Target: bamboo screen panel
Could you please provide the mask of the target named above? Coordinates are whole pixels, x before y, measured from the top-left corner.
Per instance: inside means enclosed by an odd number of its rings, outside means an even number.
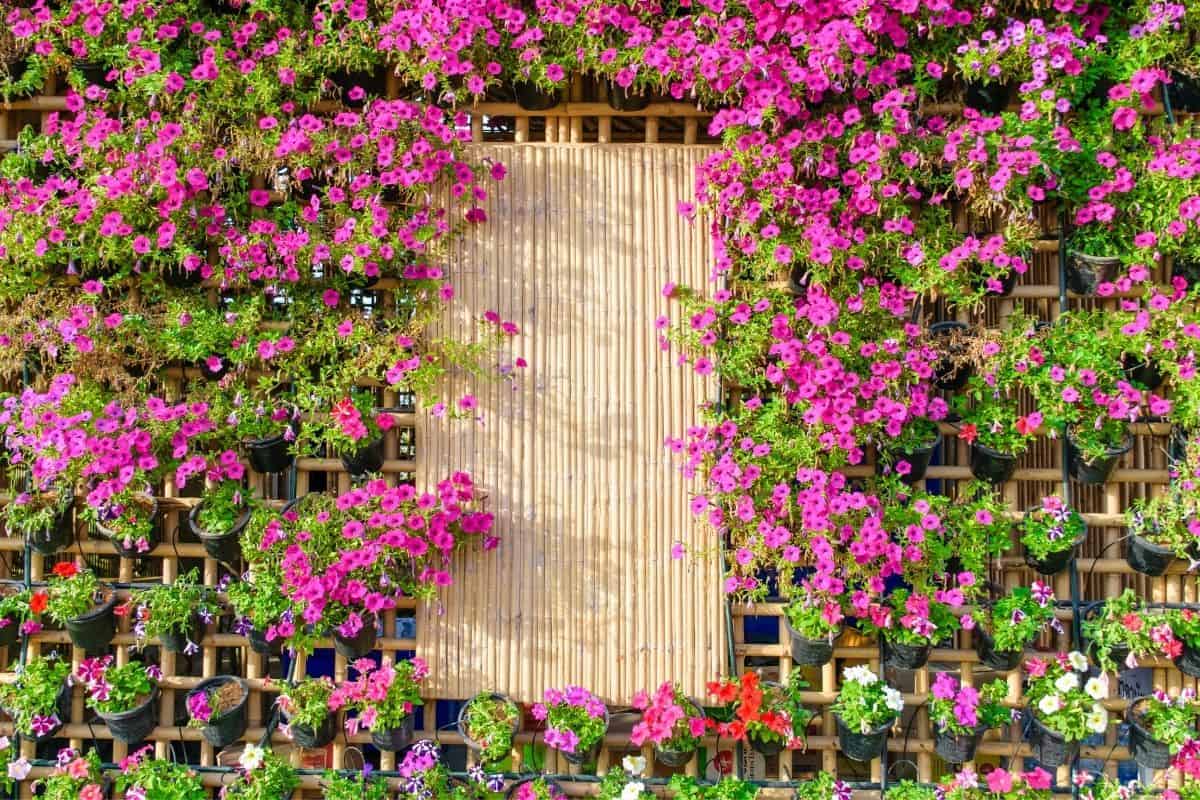
[[[418,615],[418,651],[431,663],[434,694],[457,698],[489,686],[524,701],[538,700],[545,688],[570,684],[586,685],[608,700],[627,702],[634,692],[674,678],[696,697],[727,662],[717,563],[698,565],[669,558],[673,541],[702,547],[711,533],[693,524],[687,505],[690,493],[662,439],[686,429],[715,389],[660,351],[653,321],[668,308],[659,291],[668,279],[705,286],[710,262],[707,231],[680,218],[675,205],[693,194],[695,168],[710,150],[702,147],[500,145],[476,147],[473,154],[505,163],[508,177],[491,192],[488,223],[470,231],[451,261],[462,310],[493,308],[522,327],[510,346],[530,364],[512,384],[450,386],[452,397],[474,386],[480,391],[481,424],[427,423],[421,461],[429,479],[453,466],[480,475],[504,540],[498,552],[462,563],[463,577],[445,596],[444,609],[427,608]],[[449,333],[469,337],[475,322],[464,317],[452,320]]]

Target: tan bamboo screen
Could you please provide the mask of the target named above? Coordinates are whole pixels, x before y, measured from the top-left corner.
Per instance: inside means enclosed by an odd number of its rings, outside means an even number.
[[[688,487],[677,475],[661,438],[683,433],[699,402],[716,393],[658,352],[652,322],[664,307],[657,291],[666,278],[707,286],[708,250],[704,227],[688,227],[675,215],[675,202],[690,198],[694,168],[705,152],[704,113],[681,103],[658,103],[641,112],[612,112],[604,102],[585,102],[577,80],[566,104],[534,115],[509,104],[484,104],[470,118],[477,155],[505,161],[510,175],[489,200],[490,223],[470,233],[454,256],[454,281],[464,309],[496,308],[524,329],[504,357],[524,356],[531,364],[513,383],[471,384],[452,378],[448,395],[472,391],[481,399],[482,425],[462,427],[435,422],[416,408],[388,438],[386,471],[391,479],[436,479],[457,468],[476,472],[505,540],[498,553],[464,559],[442,606],[385,615],[384,658],[418,652],[435,666],[420,734],[458,745],[437,700],[461,700],[481,690],[500,689],[530,701],[546,686],[573,682],[589,686],[615,703],[626,702],[632,690],[677,678],[699,695],[702,680],[725,667],[725,610],[714,566],[670,561],[667,552],[674,540],[716,546],[711,532],[693,527],[686,513]],[[1165,484],[1165,428],[1141,428],[1135,445],[1107,487],[1074,494],[1093,531],[1079,565],[1084,600],[1109,598],[1131,582],[1151,601],[1197,601],[1195,580],[1178,565],[1163,579],[1133,577],[1123,558],[1121,513],[1130,500]],[[163,724],[151,734],[159,758],[171,757],[174,743],[200,740],[199,731],[175,727],[175,702],[202,678],[235,669],[252,681],[250,742],[261,736],[281,664],[254,654],[223,625],[209,629],[195,658],[163,654]],[[888,679],[905,690],[907,710],[889,743],[888,779],[908,774],[929,781],[943,773],[921,705],[935,670],[946,668],[983,679],[967,635],[952,650],[935,650],[929,667],[912,673],[889,671]],[[163,490],[165,543],[140,562],[116,560],[108,543],[85,538],[63,558],[84,558],[113,580],[168,581],[195,563],[213,585],[220,571],[201,546],[180,533],[182,517],[197,498],[177,498],[170,483]],[[770,677],[786,675],[791,667],[778,604],[730,608],[735,668],[758,668]],[[824,770],[860,780],[886,777],[878,761],[868,768],[840,757],[829,714],[817,716],[807,751],[748,761],[753,775],[793,780]],[[1055,243],[1049,242],[1011,299],[991,300],[977,319],[998,326],[1017,304],[1050,320],[1059,312]],[[1012,508],[1021,509],[1061,487],[1059,443],[1044,440],[1029,452],[1005,491]],[[819,713],[834,697],[841,668],[862,660],[878,666],[877,646],[846,635],[832,665],[810,672],[809,702]],[[12,149],[19,129],[66,107],[52,80],[43,96],[11,103],[0,112],[0,149]],[[295,492],[350,487],[337,458],[299,461]],[[312,766],[357,766],[364,736],[338,740],[327,753],[293,751],[294,763]],[[111,738],[103,725],[88,719],[77,691],[63,742],[76,747]],[[964,446],[947,436],[942,461],[928,475],[948,489],[968,476]],[[1016,728],[990,735],[980,750],[979,765],[1026,753]],[[625,751],[631,717],[616,716],[598,765],[601,772]],[[1006,586],[1026,584],[1032,577],[1012,550],[992,575]],[[1103,747],[1085,748],[1083,756],[1106,759],[1110,773],[1125,754],[1112,730]],[[1193,682],[1164,662],[1153,670],[1153,685],[1173,691]],[[23,570],[19,539],[0,539],[11,577]],[[70,646],[63,631],[34,636],[29,650]],[[290,493],[285,480],[258,480],[255,490],[279,501]],[[35,554],[28,563],[34,581],[45,575],[51,561]],[[551,753],[543,766],[547,772],[577,771]],[[471,320],[459,316],[445,330],[468,336]],[[116,638],[118,661],[128,660],[130,633]],[[1021,707],[1019,677],[1009,676],[1012,704]],[[198,763],[215,764],[218,755],[202,744]],[[191,370],[173,378],[174,391],[185,392]],[[334,676],[345,676],[345,661],[335,658]],[[569,786],[571,794],[593,791],[587,783]],[[1059,578],[1056,593],[1070,597],[1065,578]],[[319,780],[307,774],[303,784],[311,794]],[[693,759],[685,771],[702,774],[704,766]],[[206,783],[219,786],[221,774],[205,773]],[[383,754],[381,768],[394,767],[394,756]],[[126,754],[124,745],[113,745],[114,760]],[[527,727],[518,748],[535,738]]]

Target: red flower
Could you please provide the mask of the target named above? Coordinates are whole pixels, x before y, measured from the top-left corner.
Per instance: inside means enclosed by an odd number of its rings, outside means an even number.
[[[961,426],[957,435],[958,438],[970,444],[974,442],[978,435],[977,425],[971,423],[966,423]]]
[[[64,578],[70,578],[75,576],[79,572],[77,565],[73,562],[60,562],[53,567],[53,572],[56,576]]]
[[[33,594],[30,599],[30,609],[32,613],[37,614],[44,612],[48,602],[48,593],[41,591]]]
[[[132,598],[124,603],[115,606],[113,610],[114,614],[119,617],[123,617],[128,614],[132,606]]]
[[[738,692],[738,684],[730,682],[709,682],[707,688],[709,693],[715,695],[720,703],[728,703],[733,701],[737,698]]]
[[[1037,427],[1030,424],[1028,416],[1023,416],[1018,418],[1015,424],[1017,431],[1024,436],[1029,436],[1036,433]]]

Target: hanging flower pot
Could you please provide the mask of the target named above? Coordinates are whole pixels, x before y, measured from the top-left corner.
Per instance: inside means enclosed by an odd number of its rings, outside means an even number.
[[[1186,257],[1181,256],[1177,256],[1172,259],[1171,274],[1172,278],[1179,277],[1183,278],[1188,289],[1193,287],[1200,283],[1200,260],[1192,260]]]
[[[370,613],[364,613],[360,615],[362,619],[362,626],[358,633],[351,637],[346,637],[335,629],[333,633],[334,649],[340,655],[350,660],[360,658],[370,653],[375,647],[377,640],[377,620],[375,615]]]
[[[994,639],[982,626],[977,626],[974,630],[975,649],[981,664],[994,670],[1006,672],[1015,669],[1020,663],[1023,655],[1023,651],[1000,651],[996,649]]]
[[[159,507],[156,497],[148,492],[132,495],[128,502],[114,506],[109,515],[98,515],[95,525],[96,531],[111,542],[117,553],[123,558],[137,558],[153,550],[161,542],[160,529],[157,518]],[[139,517],[150,522],[149,528],[140,528],[135,535],[132,531],[126,528],[126,524]]]
[[[936,730],[935,735],[935,750],[939,757],[951,764],[961,764],[973,760],[978,745],[986,729],[981,728],[971,733],[965,734],[953,734],[943,730]]]
[[[350,454],[342,454],[341,459],[344,467],[351,475],[357,477],[372,473],[378,473],[382,468],[384,463],[383,444],[383,438],[378,438]]]
[[[808,638],[796,631],[792,626],[790,621],[785,615],[784,620],[790,639],[792,659],[797,665],[806,666],[819,666],[829,663],[833,656],[834,644],[843,631],[840,627],[832,638],[824,637],[813,639]]]
[[[125,712],[109,713],[97,711],[98,716],[103,719],[115,739],[126,744],[135,744],[144,740],[154,729],[157,723],[159,691],[156,686],[149,696],[145,697],[138,706]]]
[[[1174,659],[1174,664],[1181,672],[1190,677],[1200,678],[1200,650],[1191,646],[1189,642],[1182,640],[1182,650],[1179,656]]]
[[[1170,73],[1171,83],[1164,87],[1164,92],[1173,112],[1182,113],[1200,113],[1200,79],[1179,72],[1173,71]]]
[[[31,549],[43,555],[53,555],[73,545],[76,538],[74,511],[74,492],[54,490],[49,492],[30,493],[30,511],[51,506],[58,508],[49,523],[30,527],[20,526]],[[16,530],[10,517],[9,526],[10,530]]]
[[[519,707],[507,696],[499,693],[481,693],[471,700],[461,705],[456,722],[458,732],[471,752],[481,754],[482,763],[495,763],[507,756],[508,752],[503,750],[506,743],[511,751],[512,742],[520,730],[521,724],[521,715]],[[502,722],[507,718],[511,719],[507,741],[481,742],[471,735],[470,719],[473,707],[481,709],[476,719],[485,719],[489,725],[498,722]],[[499,751],[505,751],[502,756]]]
[[[232,564],[241,556],[240,536],[252,516],[249,508],[245,509],[229,530],[221,533],[211,533],[204,528],[198,518],[204,504],[203,500],[191,509],[188,516],[188,522],[191,532],[200,540],[208,556],[224,564]]]
[[[318,727],[314,728],[300,724],[288,723],[292,740],[297,746],[308,749],[315,749],[324,748],[333,741],[337,734],[339,729],[337,712],[330,712]]]
[[[1098,288],[1102,283],[1109,283],[1115,280],[1120,271],[1121,259],[1116,257],[1104,257],[1087,255],[1078,251],[1071,251],[1066,267],[1067,284],[1069,289],[1077,295],[1088,296],[1095,295]]]
[[[226,675],[209,678],[201,682],[187,694],[187,706],[192,716],[193,725],[199,724],[204,739],[215,748],[222,749],[241,739],[247,729],[247,717],[246,704],[249,694],[249,685],[240,677]],[[198,721],[193,710],[203,704],[207,705],[211,715],[205,720]]]
[[[869,762],[881,756],[884,750],[889,729],[893,723],[889,722],[881,725],[877,728],[865,733],[853,731],[835,714],[836,725],[838,733],[840,748],[847,757],[860,762]]]
[[[1072,436],[1068,434],[1067,443],[1069,474],[1081,483],[1087,485],[1101,485],[1107,482],[1121,457],[1131,449],[1133,444],[1132,436],[1127,435],[1122,446],[1114,448],[1108,448],[1102,456],[1089,460],[1085,459],[1075,445]]]
[[[21,735],[29,738],[33,741],[39,743],[53,739],[71,717],[71,699],[72,695],[71,688],[64,682],[56,697],[56,715],[59,721],[55,726],[45,729],[40,733],[33,731],[18,731]]]
[[[1076,556],[1077,548],[1086,538],[1086,534],[1081,537],[1068,549],[1052,553],[1040,559],[1034,556],[1027,550],[1025,551],[1024,560],[1027,565],[1042,575],[1051,576],[1063,571]]]
[[[966,385],[973,372],[972,366],[968,363],[957,363],[951,358],[945,358],[935,366],[934,384],[939,388],[948,391],[958,391]],[[966,330],[968,326],[964,323],[952,320],[938,322],[930,326],[930,333],[934,336],[940,337],[944,336],[948,337]],[[960,347],[952,344],[949,349],[949,355],[954,356]]]
[[[260,474],[276,474],[284,472],[294,464],[294,457],[290,450],[290,445],[282,433],[272,437],[257,439],[249,439],[244,442],[251,467]]]
[[[104,597],[92,610],[82,615],[67,620],[65,626],[73,644],[90,654],[102,651],[109,645],[115,635],[116,625],[114,609],[117,602],[117,596],[111,589],[103,588]]]
[[[1027,709],[1026,713],[1030,721],[1027,732],[1027,739],[1032,749],[1032,756],[1043,767],[1052,770],[1071,761],[1079,749],[1079,742],[1069,742],[1060,734],[1044,726],[1031,709]]]
[[[931,461],[933,453],[941,442],[941,433],[937,429],[935,424],[929,438],[925,444],[902,451],[892,450],[887,450],[888,459],[876,459],[875,470],[877,475],[884,474],[885,463],[890,463],[902,482],[907,485],[912,485],[924,479]],[[908,464],[908,471],[902,474],[894,468],[901,460]]]
[[[1131,531],[1128,542],[1126,557],[1127,562],[1135,571],[1150,576],[1161,576],[1176,559],[1176,555],[1173,548],[1156,544],[1137,532]]]
[[[883,636],[883,659],[886,666],[900,669],[913,670],[923,667],[927,662],[932,648],[932,644],[912,645],[892,641],[889,637]]]
[[[199,634],[201,622],[199,614],[193,613],[188,626],[184,631],[165,631],[160,634],[159,639],[161,647],[167,652],[180,653],[184,651],[189,641],[198,643],[201,639]]]
[[[1168,466],[1174,468],[1186,460],[1188,446],[1193,437],[1191,433],[1178,426],[1173,426],[1167,444],[1167,454]]]
[[[748,736],[748,740],[753,750],[766,757],[777,755],[784,750],[785,743],[780,741],[769,741],[765,740],[756,734],[753,733]]]
[[[407,747],[412,743],[414,731],[414,718],[410,713],[399,727],[390,730],[376,731],[371,731],[371,742],[379,750],[389,752],[397,752]]]
[[[256,628],[251,628],[246,635],[247,640],[251,650],[258,654],[268,656],[273,655],[277,656],[281,654],[283,641],[280,637],[268,641],[265,631],[261,631]]]
[[[534,81],[515,81],[511,86],[517,103],[520,108],[527,111],[542,111],[550,109],[558,105],[561,101],[561,90],[557,89],[548,92],[541,89]]]
[[[642,111],[649,105],[651,98],[647,93],[633,91],[622,87],[614,81],[609,81],[608,104],[613,110],[631,112]]]
[[[1005,454],[977,442],[972,442],[970,447],[969,462],[971,472],[974,477],[996,484],[1004,483],[1010,479],[1015,471],[1017,463],[1017,456]]]
[[[672,768],[677,768],[682,767],[691,761],[695,754],[695,749],[683,750],[675,750],[665,749],[657,745],[655,745],[654,752],[655,761],[665,766]]]
[[[1006,83],[975,81],[966,82],[964,97],[964,105],[981,113],[988,114],[994,116],[1000,114],[1008,107],[1011,94],[1011,87]]]
[[[1145,707],[1150,698],[1143,696],[1131,701],[1126,710],[1126,720],[1129,725],[1129,746],[1131,755],[1139,765],[1148,769],[1166,769],[1171,763],[1171,750],[1168,744],[1157,740],[1145,721]]]
[[[1147,390],[1152,391],[1158,388],[1163,383],[1164,377],[1158,369],[1156,364],[1148,357],[1125,353],[1122,357],[1122,369],[1127,379]]]

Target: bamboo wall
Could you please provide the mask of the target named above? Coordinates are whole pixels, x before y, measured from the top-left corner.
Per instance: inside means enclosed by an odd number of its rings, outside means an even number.
[[[510,173],[488,202],[489,223],[470,233],[455,252],[453,274],[463,309],[494,308],[523,327],[505,357],[525,356],[532,366],[514,381],[475,386],[483,421],[466,427],[442,424],[411,408],[399,431],[389,433],[386,470],[393,479],[425,481],[462,467],[478,474],[505,541],[498,552],[456,564],[457,583],[438,606],[386,614],[385,659],[419,653],[433,664],[433,683],[417,731],[455,746],[452,702],[491,688],[531,701],[547,686],[578,682],[619,704],[633,691],[673,677],[696,695],[715,673],[749,667],[783,677],[791,667],[778,603],[730,609],[733,664],[726,657],[726,612],[715,566],[669,561],[670,543],[714,544],[708,531],[693,529],[686,508],[688,493],[661,441],[684,431],[698,403],[716,393],[658,351],[652,321],[665,307],[657,291],[667,278],[704,286],[709,268],[706,231],[679,221],[674,203],[690,197],[695,165],[705,156],[704,113],[685,104],[661,103],[637,113],[613,113],[604,102],[583,102],[579,86],[553,111],[530,115],[509,104],[484,104],[470,117],[477,155],[504,161]],[[1132,578],[1123,557],[1121,513],[1130,500],[1165,482],[1165,428],[1143,429],[1107,488],[1075,492],[1093,532],[1079,563],[1081,597],[1086,601],[1112,596],[1131,579],[1152,601],[1197,601],[1195,582],[1177,567],[1161,579]],[[887,674],[906,694],[907,712],[889,743],[889,763],[863,767],[839,756],[830,714],[819,715],[806,751],[750,762],[757,776],[800,779],[821,769],[864,781],[942,775],[921,703],[937,669],[951,669],[984,680],[968,638],[963,634],[954,649],[935,651],[928,669]],[[236,670],[252,680],[250,741],[264,735],[274,680],[286,675],[286,663],[251,653],[224,623],[209,630],[194,658],[162,653],[164,699],[161,725],[152,735],[158,755],[214,765],[219,758],[195,731],[179,727],[181,694],[203,677]],[[221,571],[181,530],[181,518],[195,498],[177,498],[169,483],[164,489],[165,543],[139,562],[116,560],[108,542],[84,540],[66,557],[84,559],[121,582],[169,580],[195,563],[213,585]],[[1017,304],[1052,320],[1059,312],[1056,243],[1049,241],[1010,299],[990,300],[980,318],[998,326]],[[1030,450],[1005,494],[1015,510],[1061,488],[1060,443],[1044,441]],[[295,481],[259,481],[258,492],[280,500],[310,490],[350,487],[337,459],[300,460]],[[812,671],[809,701],[819,711],[833,699],[842,667],[862,660],[879,667],[877,646],[844,636],[834,664]],[[51,83],[46,96],[13,103],[0,116],[0,147],[12,147],[18,129],[64,106]],[[98,742],[115,761],[126,753],[101,724],[90,724],[77,691],[65,740],[39,750],[45,758],[59,745]],[[927,480],[950,490],[969,475],[962,444],[947,436]],[[327,753],[294,753],[296,763],[311,766],[358,766],[365,736],[338,740]],[[980,751],[980,764],[1026,753],[1017,728],[990,734]],[[631,715],[617,714],[599,763],[600,772],[626,751]],[[1032,580],[1015,549],[994,565],[994,578],[1010,587]],[[1113,729],[1103,745],[1084,748],[1084,756],[1105,759],[1110,773],[1125,754]],[[24,567],[21,541],[0,538],[10,577],[19,577]],[[345,675],[345,660],[320,653],[307,664],[312,674]],[[1189,680],[1165,663],[1152,670],[1154,686],[1176,690]],[[33,636],[29,651],[70,645],[62,631]],[[28,559],[31,579],[41,580],[50,562],[35,554]],[[467,333],[472,321],[460,315],[447,323],[447,331]],[[548,773],[573,770],[551,753],[543,767]],[[1012,704],[1021,707],[1019,677],[1009,676]],[[122,632],[116,652],[123,662],[132,637]],[[467,384],[455,378],[448,394],[465,392]],[[1055,590],[1067,598],[1071,589],[1061,577]],[[384,753],[378,766],[394,767],[394,757]],[[1068,644],[1045,640],[1047,651]],[[536,739],[526,731],[518,748]],[[685,770],[704,772],[695,759]]]

